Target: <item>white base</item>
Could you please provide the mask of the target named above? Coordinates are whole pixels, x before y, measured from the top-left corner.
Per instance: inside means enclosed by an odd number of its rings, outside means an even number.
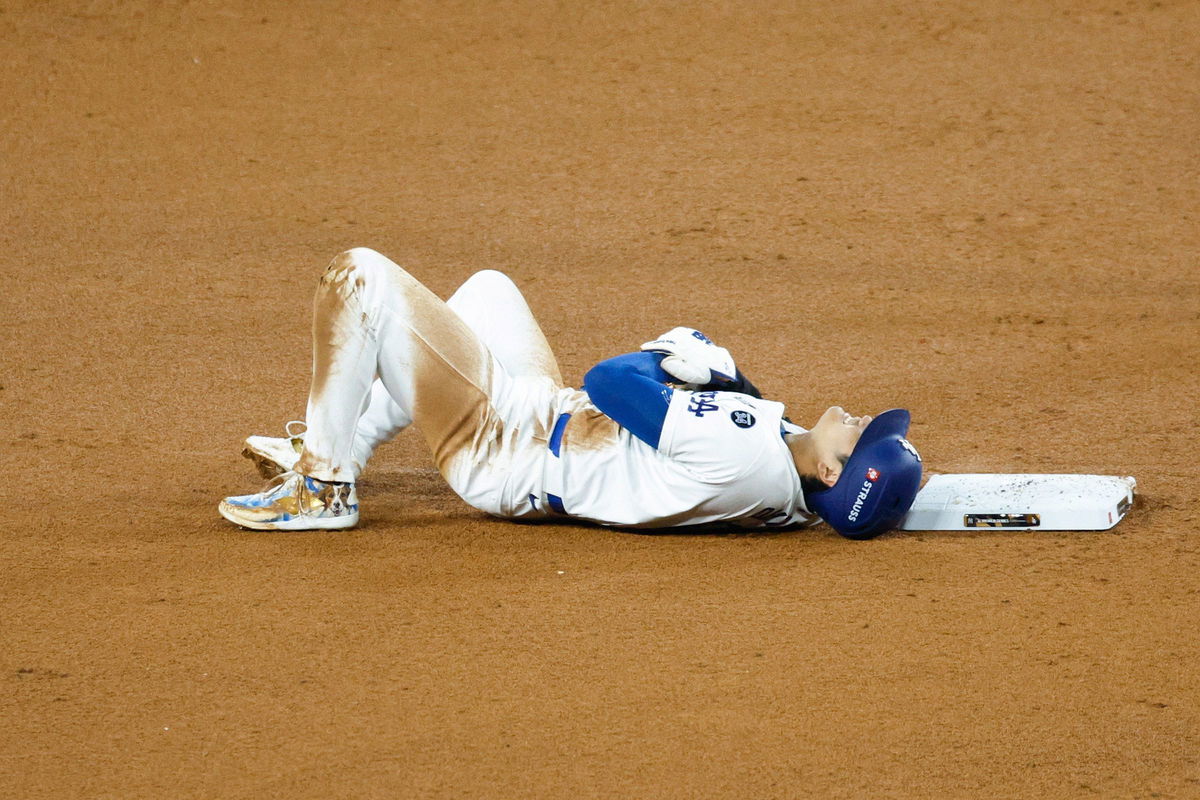
[[[982,528],[1004,528],[1014,530],[1106,530],[1116,525],[1132,505],[1136,484],[1134,477],[1062,474],[948,474],[932,476],[918,493],[913,505],[899,527],[903,530],[974,530]]]

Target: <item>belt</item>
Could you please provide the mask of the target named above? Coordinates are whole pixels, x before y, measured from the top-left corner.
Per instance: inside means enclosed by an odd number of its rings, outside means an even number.
[[[572,413],[561,413],[555,422],[548,443],[549,457],[545,458],[542,487],[542,501],[544,509],[559,515],[569,516],[562,499],[565,488],[562,463],[560,453],[565,430]],[[538,508],[538,498],[530,494],[530,500],[534,507]]]

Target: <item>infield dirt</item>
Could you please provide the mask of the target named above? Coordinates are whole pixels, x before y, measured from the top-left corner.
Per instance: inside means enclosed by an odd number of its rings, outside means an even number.
[[[1200,797],[1200,553],[1195,462],[1200,386],[1200,58],[1197,2],[711,3],[130,3],[98,1],[0,4],[0,280],[0,454],[8,469],[0,546],[0,795],[7,797]],[[444,298],[475,269],[502,268],[526,291],[571,384],[591,365],[681,323],[703,328],[803,424],[834,402],[858,413],[905,405],[929,470],[1132,473],[1142,497],[1113,533],[890,534],[869,543],[846,542],[824,527],[774,535],[638,535],[585,527],[511,525],[474,513],[444,487],[418,435],[384,447],[360,486],[364,525],[353,532],[274,535],[238,531],[216,515],[217,500],[258,486],[239,442],[302,414],[310,372],[309,314],[315,282],[333,255],[362,244],[397,259]]]

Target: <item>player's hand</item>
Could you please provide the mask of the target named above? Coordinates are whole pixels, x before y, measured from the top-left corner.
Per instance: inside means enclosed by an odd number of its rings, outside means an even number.
[[[716,382],[733,382],[737,373],[733,358],[727,349],[717,346],[705,335],[694,329],[683,327],[676,327],[654,340],[643,344],[640,350],[667,354],[660,365],[664,371],[685,384],[704,385]]]

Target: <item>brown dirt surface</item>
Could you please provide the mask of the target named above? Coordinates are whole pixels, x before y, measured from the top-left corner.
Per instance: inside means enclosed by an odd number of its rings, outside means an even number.
[[[1194,463],[1200,389],[1200,5],[1193,0],[875,2],[263,2],[0,2],[1,455],[9,471],[0,554],[0,796],[25,798],[274,797],[1200,797],[1200,548]],[[310,370],[309,317],[315,281],[335,253],[367,244],[403,263],[444,297],[476,268],[503,268],[525,289],[572,383],[592,364],[680,323],[703,327],[803,423],[834,402],[864,413],[903,404],[916,418],[912,436],[932,470],[1133,473],[1142,495],[1127,519],[1111,533],[890,534],[869,543],[846,542],[824,527],[775,535],[637,535],[592,528],[504,524],[468,509],[440,481],[417,435],[384,447],[361,486],[365,523],[353,532],[283,535],[243,533],[217,517],[218,498],[258,486],[239,442],[302,414]]]

